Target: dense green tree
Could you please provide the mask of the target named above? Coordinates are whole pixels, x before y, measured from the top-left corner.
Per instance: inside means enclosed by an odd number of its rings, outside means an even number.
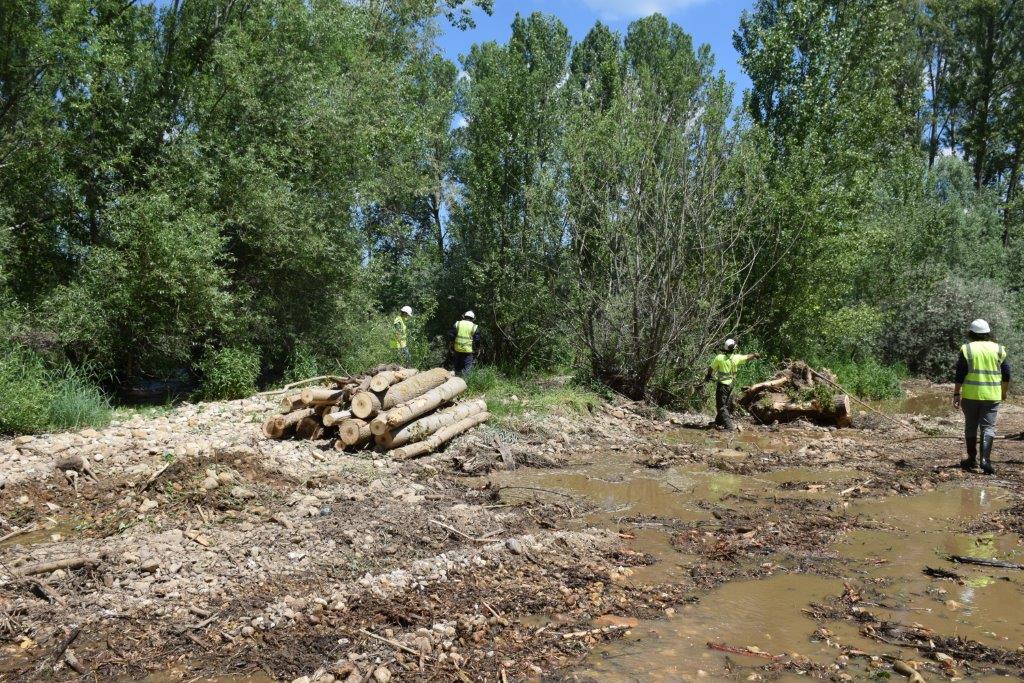
[[[459,132],[460,151],[456,168],[462,194],[453,214],[451,268],[448,276],[453,299],[445,311],[450,318],[472,307],[489,336],[491,357],[514,367],[558,361],[561,343],[560,322],[565,304],[559,276],[563,249],[561,136],[564,107],[563,82],[567,73],[570,38],[564,24],[552,17],[537,13],[525,18],[516,16],[507,46],[491,42],[474,46],[464,60],[466,74],[459,93],[461,109],[468,123]]]

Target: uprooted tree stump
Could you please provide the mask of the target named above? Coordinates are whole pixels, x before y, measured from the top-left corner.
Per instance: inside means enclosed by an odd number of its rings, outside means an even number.
[[[838,391],[835,376],[826,369],[816,371],[803,361],[793,361],[769,380],[753,385],[742,392],[737,400],[739,404],[761,422],[788,422],[804,419],[819,425],[836,426],[849,426],[851,418],[849,397]]]

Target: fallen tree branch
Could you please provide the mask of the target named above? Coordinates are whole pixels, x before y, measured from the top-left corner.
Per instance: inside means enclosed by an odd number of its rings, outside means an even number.
[[[435,519],[429,519],[428,521],[449,531],[471,542],[484,543],[488,543],[495,542],[495,539],[491,538],[477,538],[469,535],[456,528]],[[492,534],[497,532],[492,532]]]
[[[97,554],[91,554],[34,564],[21,569],[19,573],[22,576],[29,576],[48,573],[61,569],[77,569],[85,567],[98,565],[103,559],[101,555]]]
[[[424,656],[428,659],[432,659],[432,658],[405,645],[397,641],[373,633],[363,628],[359,628],[359,632],[369,637],[380,641],[418,657]]]
[[[37,530],[39,528],[34,524],[33,524],[26,527],[9,532],[0,538],[0,543],[2,543],[23,534],[29,533]]]
[[[732,646],[722,643],[709,642],[706,643],[708,648],[713,650],[735,654],[758,657],[762,658],[775,660],[783,658],[783,655],[775,655],[757,650],[752,650],[748,648],[741,648]]]
[[[954,555],[948,555],[946,559],[952,562],[962,564],[969,564],[988,567],[997,568],[1019,570],[1024,570],[1024,564],[1019,564],[966,556]]]

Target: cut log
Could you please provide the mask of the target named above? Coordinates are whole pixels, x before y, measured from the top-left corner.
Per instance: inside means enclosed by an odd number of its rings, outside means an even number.
[[[389,387],[381,402],[383,410],[388,410],[425,393],[445,383],[451,376],[450,372],[442,368],[435,368],[427,371],[418,373],[403,381],[397,383]]]
[[[279,438],[294,430],[300,421],[305,418],[314,415],[315,412],[313,408],[306,408],[283,415],[279,415],[274,417],[273,431],[277,433]]]
[[[315,440],[321,437],[323,431],[323,427],[319,418],[316,415],[303,418],[296,426],[296,437],[300,439],[309,440]]]
[[[264,420],[262,427],[262,431],[265,436],[269,438],[276,439],[283,437],[283,430],[281,430],[277,419],[280,416],[273,415]]]
[[[482,399],[459,404],[420,418],[395,431],[387,431],[376,438],[376,443],[387,449],[399,448],[407,444],[421,441],[441,428],[448,426],[477,413],[486,412],[487,408],[486,402]]]
[[[345,393],[341,390],[332,389],[321,387],[311,387],[302,390],[301,399],[306,405],[314,406],[321,405],[337,405],[342,399]]]
[[[418,370],[404,368],[400,370],[390,370],[381,372],[373,376],[370,382],[370,390],[378,393],[386,391],[392,385],[407,379],[418,373]]]
[[[359,392],[352,397],[351,404],[351,412],[357,418],[365,420],[375,417],[381,411],[382,407],[381,400],[376,394],[369,392]]]
[[[391,451],[392,457],[398,460],[407,460],[425,455],[435,450],[455,437],[490,419],[490,412],[480,412],[465,418],[453,424],[440,429],[425,440],[402,447]]]
[[[281,413],[287,413],[306,407],[306,406],[302,399],[302,393],[284,396],[280,402],[280,409]]]
[[[352,412],[349,410],[339,410],[323,416],[322,420],[325,427],[333,427],[337,425],[341,422],[352,417]]]
[[[371,433],[369,425],[366,421],[351,418],[343,421],[339,424],[339,439],[346,447],[358,446],[367,443],[371,437]]]
[[[371,429],[375,435],[395,429],[431,411],[465,391],[467,386],[463,378],[455,377],[448,380],[443,384],[394,408],[384,415],[378,416],[371,424]]]

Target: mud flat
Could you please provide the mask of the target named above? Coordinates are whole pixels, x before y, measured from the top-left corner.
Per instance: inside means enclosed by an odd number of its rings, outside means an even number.
[[[474,432],[435,455],[409,464],[337,454],[326,442],[268,442],[259,435],[258,423],[273,405],[254,400],[180,407],[163,415],[133,418],[104,430],[1,441],[0,547],[0,679],[191,680],[541,680],[854,679],[885,674],[899,678],[895,662],[907,662],[929,680],[1024,675],[1024,571],[954,562],[951,556],[1024,564],[1021,469],[1024,445],[1004,441],[996,452],[996,477],[965,474],[952,467],[959,457],[958,443],[860,415],[853,429],[748,426],[739,436],[687,428],[698,416],[654,415],[634,406],[604,406],[587,417],[535,416]],[[934,435],[955,434],[956,419],[930,401],[927,415],[898,415]],[[68,476],[53,465],[71,453],[89,458],[98,480]],[[1022,410],[1010,405],[1001,420],[1004,433],[1024,429]]]

